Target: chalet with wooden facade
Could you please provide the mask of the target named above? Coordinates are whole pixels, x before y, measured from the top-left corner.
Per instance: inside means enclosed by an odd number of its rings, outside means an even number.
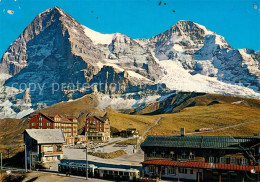
[[[38,129],[26,129],[24,132],[24,143],[26,144],[27,158],[28,164],[31,159],[34,162],[40,161],[43,162],[49,162],[62,159],[63,157],[63,145],[65,142],[65,138],[61,129],[40,130]]]
[[[114,133],[114,135],[115,135],[123,137],[137,137],[139,133],[137,129],[135,128],[128,128],[125,130],[120,131],[122,132]]]
[[[141,147],[144,152],[144,162],[142,162],[145,176],[150,176],[168,179],[173,179],[209,181],[250,181],[251,179],[255,180],[259,179],[260,167],[260,136],[250,137],[233,137],[229,136],[225,137],[211,136],[186,136],[183,134],[180,136],[148,136],[141,145]]]
[[[48,115],[41,113],[36,113],[29,116],[29,128],[32,129],[61,129],[63,132],[66,139],[66,144],[74,144],[78,141],[82,141],[82,140],[86,142],[86,137],[84,136],[78,136],[78,122],[76,118],[69,118],[59,115]]]
[[[106,113],[103,117],[93,116],[87,116],[85,126],[85,135],[88,136],[88,140],[93,141],[97,141],[104,142],[109,140],[110,136],[110,121]]]

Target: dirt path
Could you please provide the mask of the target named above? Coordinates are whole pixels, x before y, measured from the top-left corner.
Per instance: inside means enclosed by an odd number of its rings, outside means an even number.
[[[256,119],[258,120],[244,121],[243,122],[228,126],[224,127],[217,128],[209,131],[198,132],[194,132],[184,133],[187,134],[192,134],[201,133],[205,133],[215,131],[227,129],[234,128],[238,126],[251,123],[255,122],[260,121],[260,119]]]
[[[162,119],[161,115],[155,122],[154,124],[149,127],[148,128],[145,132],[144,130],[143,136],[142,134],[141,139],[145,138],[144,137],[151,129],[157,125],[158,125],[159,121]]]

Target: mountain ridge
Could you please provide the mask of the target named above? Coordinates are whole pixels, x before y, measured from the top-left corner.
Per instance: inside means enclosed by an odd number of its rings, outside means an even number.
[[[259,67],[260,63],[260,56],[252,50],[246,49],[235,50],[227,43],[223,37],[192,21],[179,21],[169,29],[149,39],[134,39],[121,33],[103,34],[90,29],[81,24],[60,8],[54,7],[41,13],[27,26],[23,32],[9,47],[1,59],[0,66],[1,82],[3,86],[0,96],[0,118],[26,114],[34,110],[61,102],[79,98],[87,94],[100,92],[107,95],[100,98],[100,105],[108,105],[104,101],[115,105],[124,102],[130,109],[154,102],[164,94],[173,91],[203,92],[246,97],[260,98],[260,85],[259,81],[260,77]],[[53,93],[53,84],[60,87]],[[70,87],[70,83],[75,86],[78,82],[80,87]],[[30,87],[30,84],[37,85],[36,89]],[[89,83],[90,87],[85,89],[84,85]],[[61,88],[62,84],[66,85]],[[98,86],[99,82],[102,86]]]

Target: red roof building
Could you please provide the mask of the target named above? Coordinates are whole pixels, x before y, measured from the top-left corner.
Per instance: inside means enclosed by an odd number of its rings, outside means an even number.
[[[148,160],[141,163],[144,165],[149,165],[164,166],[183,167],[191,168],[208,169],[226,170],[235,171],[245,171],[249,172],[253,170],[254,171],[258,173],[259,171],[260,173],[260,166],[246,165],[239,165],[229,164],[211,163],[199,162],[185,161],[181,161],[163,160]]]
[[[85,126],[85,135],[88,136],[88,140],[93,141],[97,141],[104,142],[109,140],[110,136],[110,121],[106,113],[103,117],[93,116],[87,116]]]
[[[41,113],[33,113],[35,114],[31,114],[29,118],[29,128],[32,129],[61,129],[66,139],[66,143],[69,144],[74,144],[78,141],[85,141],[86,143],[87,137],[85,136],[78,136],[78,122],[76,118],[68,118],[57,114],[55,115],[48,115]]]

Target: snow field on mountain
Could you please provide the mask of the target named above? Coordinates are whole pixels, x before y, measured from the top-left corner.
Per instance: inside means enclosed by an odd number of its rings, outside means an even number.
[[[165,69],[165,75],[157,82],[160,83],[165,83],[167,87],[168,87],[172,90],[187,91],[191,92],[193,91],[197,92],[214,93],[226,95],[235,95],[244,97],[255,96],[256,98],[260,98],[260,94],[249,88],[243,87],[238,85],[234,85],[222,82],[213,77],[210,77],[199,74],[193,75],[190,74],[191,70],[185,70],[177,61],[167,60],[163,60],[165,61],[160,61],[160,65]]]

